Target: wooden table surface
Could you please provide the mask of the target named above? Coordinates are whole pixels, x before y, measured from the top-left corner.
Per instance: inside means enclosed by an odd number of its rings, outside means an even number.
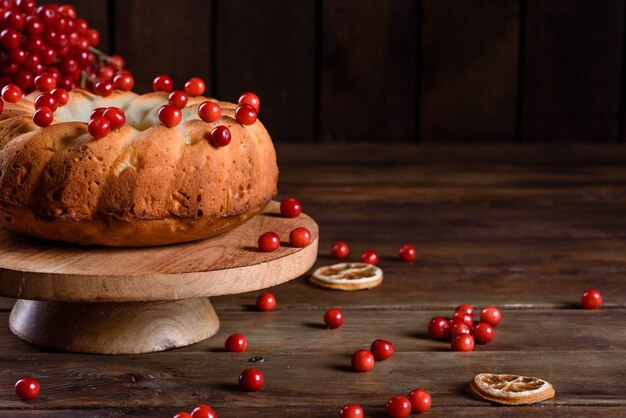
[[[296,196],[320,225],[320,252],[317,265],[332,263],[327,250],[336,239],[349,242],[353,259],[365,248],[378,250],[386,280],[375,290],[349,293],[316,289],[303,277],[272,289],[279,303],[275,312],[259,313],[252,308],[257,293],[212,298],[223,324],[216,337],[182,349],[148,355],[108,356],[69,354],[35,347],[16,338],[7,327],[12,300],[2,299],[0,317],[0,416],[86,417],[115,416],[169,417],[202,401],[213,406],[220,417],[337,417],[340,406],[353,402],[363,405],[367,417],[383,417],[386,399],[420,386],[431,393],[434,405],[425,417],[626,416],[626,148],[615,146],[494,146],[466,147],[342,145],[307,144],[278,147],[281,176],[281,196]],[[459,303],[500,306],[504,315],[493,342],[468,353],[451,352],[448,344],[428,339],[426,332],[430,317],[449,314]],[[552,382],[557,393],[554,399],[528,407],[500,407],[473,399],[465,391],[473,375],[486,371],[533,375]],[[351,353],[380,337],[394,342],[396,352],[392,359],[377,364],[370,373],[354,373],[349,367]],[[236,384],[239,373],[246,367],[259,367],[266,377],[266,387],[258,393],[241,393]],[[34,401],[19,401],[11,392],[16,379],[29,375],[41,381],[42,395]],[[589,311],[579,308],[580,293],[591,286],[599,289],[605,298],[602,310]],[[249,342],[247,353],[236,354],[223,352],[224,339],[233,332],[245,333]],[[331,306],[340,306],[347,319],[339,330],[324,330],[322,313]],[[396,249],[406,241],[418,247],[418,259],[410,265],[396,260]],[[247,359],[262,355],[265,361],[254,366]]]

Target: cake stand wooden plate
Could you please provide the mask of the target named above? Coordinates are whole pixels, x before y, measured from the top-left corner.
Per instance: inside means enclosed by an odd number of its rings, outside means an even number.
[[[196,343],[213,335],[219,330],[219,320],[209,300],[210,296],[240,293],[267,288],[294,279],[309,270],[316,260],[319,236],[318,225],[306,214],[291,219],[280,217],[278,202],[271,202],[263,212],[236,229],[207,240],[161,247],[129,248],[87,247],[37,239],[0,229],[0,295],[18,298],[10,317],[10,328],[19,337],[35,344],[67,351],[109,354],[127,354],[159,351]],[[277,232],[284,242],[279,249],[270,253],[260,252],[257,247],[257,238],[266,231]],[[308,228],[312,235],[311,243],[305,248],[291,248],[287,242],[290,230],[300,226]]]

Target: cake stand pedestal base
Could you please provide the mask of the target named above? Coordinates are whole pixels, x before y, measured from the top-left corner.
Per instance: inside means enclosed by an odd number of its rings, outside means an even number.
[[[19,299],[16,303],[10,315],[10,330],[19,337],[34,344],[65,351],[104,354],[134,354],[161,351],[196,343],[212,336],[219,330],[219,319],[208,297],[202,297],[175,301],[157,302],[121,302],[93,303],[41,301]]]

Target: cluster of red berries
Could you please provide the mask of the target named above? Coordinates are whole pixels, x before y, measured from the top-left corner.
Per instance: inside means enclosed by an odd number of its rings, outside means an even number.
[[[375,361],[383,361],[391,357],[394,352],[394,348],[391,342],[382,339],[378,339],[371,343],[370,351],[363,349],[357,350],[352,356],[351,361],[351,365],[354,370],[360,372],[366,372],[370,370],[374,367]]]
[[[342,241],[338,241],[331,246],[330,253],[333,258],[340,260],[345,259],[349,254],[350,249],[347,243]],[[415,260],[417,252],[415,247],[408,243],[401,246],[398,251],[398,258],[403,261],[407,262],[411,262]],[[359,258],[360,262],[377,265],[379,261],[379,257],[376,251],[371,249],[369,249],[362,252]]]
[[[412,391],[406,396],[395,396],[390,398],[386,404],[386,410],[389,417],[396,418],[405,418],[409,416],[411,412],[418,413],[426,412],[430,409],[432,401],[430,394],[423,389],[417,388]],[[339,418],[364,418],[364,413],[362,407],[357,404],[346,404],[340,411]]]
[[[173,418],[217,418],[217,415],[213,409],[209,406],[205,404],[199,404],[192,410],[191,414],[184,412],[180,412],[176,414]]]
[[[289,235],[289,242],[291,246],[299,248],[307,247],[311,240],[311,233],[307,228],[299,227],[292,230]],[[272,252],[276,250],[280,247],[280,238],[277,233],[270,231],[262,234],[258,239],[258,248],[264,252]],[[286,198],[281,201],[280,209],[282,217],[292,218],[297,217],[302,211],[302,206],[299,201],[294,198]]]
[[[28,93],[36,89],[35,78],[45,72],[50,73],[57,82],[58,86],[68,91],[80,86],[97,94],[108,95],[114,87],[120,90],[131,90],[134,84],[132,74],[124,69],[125,62],[119,55],[109,56],[94,48],[100,43],[100,35],[97,30],[90,28],[87,21],[78,17],[75,8],[70,5],[43,5],[38,7],[35,0],[2,0],[0,4],[0,63],[1,67],[0,88],[13,83]]]
[[[452,351],[473,351],[475,341],[481,344],[485,344],[491,342],[495,333],[494,328],[501,322],[501,313],[498,308],[491,306],[484,307],[480,313],[480,322],[474,324],[474,308],[470,305],[466,304],[462,304],[457,307],[450,320],[443,317],[436,317],[431,320],[428,326],[429,335],[433,338],[439,340],[450,340]]]
[[[124,112],[120,109],[116,107],[101,107],[93,110],[90,115],[90,120],[88,124],[88,132],[96,139],[101,139],[108,135],[111,130],[115,130],[120,128],[125,124],[126,120]]]
[[[186,106],[189,97],[202,96],[206,90],[206,84],[201,78],[195,77],[188,80],[184,85],[184,90],[173,90],[174,84],[172,78],[166,75],[159,75],[153,80],[152,85],[154,91],[170,93],[168,97],[168,103],[162,106],[158,112],[158,117],[161,123],[170,128],[178,125],[182,119],[182,114],[181,109]],[[208,101],[203,103],[203,112],[198,111],[199,116],[207,122],[214,122],[219,119],[221,112],[220,107]],[[211,103],[212,105],[217,106],[217,110],[212,112],[207,113],[208,109],[206,103]],[[206,116],[211,120],[205,120]],[[217,116],[214,115],[217,111]]]

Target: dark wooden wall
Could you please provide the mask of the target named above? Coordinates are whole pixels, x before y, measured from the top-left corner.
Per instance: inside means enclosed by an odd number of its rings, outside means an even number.
[[[257,91],[263,102],[261,116],[276,141],[473,142],[625,142],[626,58],[625,26],[626,0],[176,0],[71,0],[81,14],[103,32],[103,49],[123,55],[135,75],[139,90],[148,90],[152,78],[159,73],[171,74],[179,86],[189,77],[198,75],[209,81],[210,94],[224,100],[235,100],[243,90]]]

